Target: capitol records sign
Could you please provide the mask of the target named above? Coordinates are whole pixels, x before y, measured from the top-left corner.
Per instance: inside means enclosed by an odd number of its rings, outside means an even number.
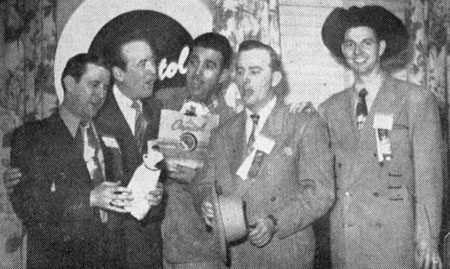
[[[178,111],[162,109],[159,128],[158,142],[159,146],[163,153],[166,160],[169,164],[169,166],[178,164],[193,168],[199,168],[204,166],[203,160],[206,158],[206,152],[212,129],[218,126],[219,122],[219,115],[212,114],[207,116],[188,116]]]

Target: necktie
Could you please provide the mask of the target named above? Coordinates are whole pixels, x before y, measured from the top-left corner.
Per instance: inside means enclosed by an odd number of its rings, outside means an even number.
[[[137,101],[134,101],[131,107],[136,110],[135,126],[135,130],[134,134],[136,143],[139,151],[142,155],[143,148],[144,138],[145,133],[148,123],[143,114],[141,106]]]
[[[252,150],[253,152],[253,145],[255,141],[255,133],[258,123],[260,116],[256,114],[249,115],[252,120],[252,128],[247,145],[247,151],[249,154]]]
[[[93,128],[90,123],[80,123],[80,128],[82,133],[83,143],[83,156],[90,174],[92,180],[96,186],[103,182],[104,180],[103,170],[98,157],[100,148],[100,145],[98,139],[95,135]]]
[[[368,93],[366,89],[363,89],[359,91],[358,96],[358,101],[356,109],[357,122],[357,126],[360,131],[362,129],[367,115],[368,115],[368,111],[365,97],[366,97]]]

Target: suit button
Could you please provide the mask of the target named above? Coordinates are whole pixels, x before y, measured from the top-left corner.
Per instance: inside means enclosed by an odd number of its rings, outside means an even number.
[[[276,200],[276,196],[275,198],[274,196],[270,198],[271,203],[272,202],[275,202]]]
[[[378,197],[379,197],[379,193],[378,192],[374,192],[373,195],[373,196]]]
[[[345,197],[350,197],[351,195],[351,193],[349,192],[345,192],[344,196],[345,194]]]
[[[340,163],[337,164],[339,169],[340,168],[342,167],[342,163],[338,162]]]

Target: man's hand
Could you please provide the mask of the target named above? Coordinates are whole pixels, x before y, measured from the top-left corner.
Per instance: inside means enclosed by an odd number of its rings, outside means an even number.
[[[10,194],[14,191],[14,187],[19,183],[22,178],[22,175],[19,168],[7,168],[3,175],[4,185],[8,194]]]
[[[253,222],[248,224],[251,228],[250,232],[248,235],[248,239],[250,243],[258,247],[262,247],[269,243],[273,236],[276,230],[275,226],[273,222],[270,218],[260,218]]]
[[[155,206],[159,205],[162,199],[163,193],[163,184],[159,182],[158,183],[155,190],[151,191],[147,194],[145,198],[146,198],[150,206]]]
[[[434,245],[430,240],[425,240],[425,239],[418,242],[416,248],[416,260],[418,267],[418,268],[429,269],[427,268],[435,269],[439,269],[443,268],[443,265],[438,253],[438,251]]]
[[[177,164],[177,165],[173,167],[169,175],[169,177],[170,177],[177,180],[179,183],[183,183],[187,184],[191,182],[194,178],[195,177],[197,172],[196,170],[189,167],[184,166],[180,165]]]
[[[133,200],[130,190],[124,187],[120,186],[120,182],[103,182],[92,190],[90,194],[90,205],[93,207],[97,207],[103,209],[120,213],[127,213],[128,211],[126,208],[131,200]]]
[[[293,114],[302,112],[305,108],[312,106],[313,106],[311,102],[300,102],[296,103],[290,103],[289,106],[289,112]]]
[[[202,208],[202,215],[207,225],[212,227],[213,226],[214,218],[214,211],[212,203],[211,204],[209,197],[202,202],[201,210]]]

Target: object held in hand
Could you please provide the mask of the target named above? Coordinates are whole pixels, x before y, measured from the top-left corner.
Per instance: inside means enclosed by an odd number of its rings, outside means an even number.
[[[233,196],[223,196],[214,194],[212,203],[214,208],[215,216],[213,229],[220,242],[221,251],[221,257],[225,262],[227,258],[227,244],[243,238],[247,236],[249,227],[247,221],[245,209],[245,203],[241,197]]]
[[[161,162],[163,161],[163,157],[162,153],[149,147],[148,153],[143,155],[143,163],[138,167],[134,173],[132,178],[129,183],[127,187],[131,190],[134,198],[129,209],[130,214],[139,220],[143,219],[150,209],[150,205],[145,197],[151,191],[155,190],[161,171],[158,167]]]

